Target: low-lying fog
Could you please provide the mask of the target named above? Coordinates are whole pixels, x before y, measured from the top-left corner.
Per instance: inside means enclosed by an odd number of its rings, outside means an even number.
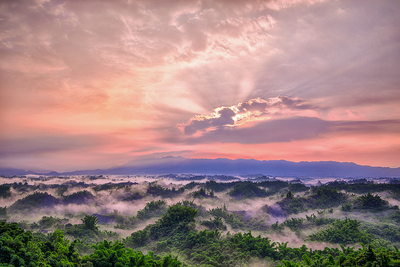
[[[86,176],[48,177],[29,175],[28,176],[7,178],[0,176],[0,184],[4,187],[10,187],[8,194],[0,191],[0,207],[7,207],[7,221],[22,222],[21,225],[29,228],[30,224],[38,223],[45,216],[66,219],[63,224],[81,224],[83,216],[95,214],[113,218],[105,222],[100,221],[100,230],[112,231],[117,233],[123,238],[138,230],[143,229],[146,225],[155,223],[163,214],[159,214],[147,219],[134,221],[139,211],[145,209],[147,203],[154,201],[165,201],[167,207],[183,201],[193,201],[203,212],[198,214],[198,222],[214,218],[209,211],[218,208],[225,209],[228,214],[239,214],[246,226],[236,227],[223,218],[227,228],[226,232],[243,232],[250,229],[254,234],[269,238],[276,242],[289,242],[290,247],[299,247],[306,243],[309,248],[320,249],[327,246],[334,247],[338,245],[321,242],[306,242],[307,236],[326,226],[295,231],[286,227],[279,231],[271,231],[271,224],[280,223],[292,218],[305,218],[313,214],[322,218],[334,218],[341,219],[350,218],[365,222],[376,224],[381,223],[380,217],[386,217],[391,214],[392,210],[381,211],[381,216],[372,216],[363,210],[355,210],[351,212],[344,212],[340,206],[334,207],[329,211],[320,209],[310,209],[290,214],[285,214],[280,205],[285,201],[289,190],[287,186],[275,190],[264,185],[257,186],[269,194],[249,198],[243,197],[233,197],[229,194],[234,186],[221,190],[212,191],[213,196],[209,195],[212,190],[205,188],[206,196],[195,197],[196,192],[203,188],[206,182],[212,180],[218,183],[229,183],[248,180],[253,182],[270,181],[286,181],[288,185],[301,183],[307,187],[318,186],[335,181],[350,181],[346,179],[326,178],[314,178],[270,177],[253,175],[255,177],[168,175],[170,176]],[[23,203],[23,205],[32,205],[32,209],[16,210],[17,204],[36,192],[49,193],[51,204],[40,203],[38,207],[30,203]],[[391,206],[400,205],[400,201],[392,196],[391,191],[377,192]],[[294,198],[306,198],[310,195],[311,189],[292,193]],[[341,190],[352,202],[362,195]],[[389,183],[387,179],[366,179],[359,182],[380,183]],[[133,220],[132,224],[123,225],[110,215],[117,215],[125,221]],[[148,190],[150,186],[160,187],[163,193],[153,193]],[[197,222],[196,228],[200,230],[206,228]],[[31,231],[38,231],[45,226],[41,226]],[[46,230],[53,231],[55,225]]]

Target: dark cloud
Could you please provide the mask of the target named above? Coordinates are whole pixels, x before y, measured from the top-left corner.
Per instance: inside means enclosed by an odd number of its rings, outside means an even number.
[[[190,135],[195,133],[198,131],[202,131],[208,129],[206,128],[214,127],[219,128],[225,125],[233,125],[234,121],[232,118],[235,114],[236,113],[229,108],[224,108],[216,112],[216,117],[207,118],[205,117],[201,117],[201,119],[196,119],[192,120],[189,124],[184,127],[184,133]]]
[[[282,101],[275,103],[274,106],[278,106],[282,108],[282,106],[285,107],[292,109],[298,109],[302,110],[307,109],[314,109],[314,110],[318,109],[317,107],[309,105],[304,103],[305,101],[301,99],[296,99],[286,96],[281,96],[277,97]]]
[[[304,100],[296,98],[292,98],[287,96],[279,96],[277,97],[266,100],[258,98],[243,102],[231,107],[219,108],[215,109],[215,112],[210,116],[198,115],[194,117],[186,124],[178,124],[178,127],[184,127],[183,132],[188,135],[194,134],[198,131],[203,131],[214,130],[209,127],[215,127],[219,128],[228,125],[237,127],[237,125],[251,121],[255,118],[268,114],[278,114],[292,110],[304,110],[309,109],[318,110],[318,108],[310,105]],[[236,121],[232,118],[236,117]]]
[[[210,143],[214,142],[231,143],[251,144],[281,142],[287,142],[315,137],[321,134],[329,132],[331,128],[331,123],[317,118],[300,117],[296,118],[292,118],[280,120],[271,120],[257,123],[251,127],[222,127],[213,131],[204,133],[201,137],[195,138],[189,138],[186,142],[193,143]]]
[[[235,116],[235,112],[233,111],[229,108],[224,108],[218,111],[219,117],[210,121],[210,125],[218,127],[219,126],[227,125],[230,124],[234,124],[234,119],[233,121],[232,117]]]
[[[380,120],[378,121],[351,121],[333,122],[332,125],[333,125],[332,130],[334,131],[347,132],[351,132],[360,134],[379,133],[385,134],[386,133],[400,133],[400,120]]]
[[[240,103],[238,106],[240,112],[244,112],[251,111],[249,112],[259,111],[263,112],[269,105],[269,104],[265,102],[259,103],[261,102],[242,102],[244,103]]]
[[[186,139],[174,140],[177,142],[187,142],[191,144],[220,142],[225,143],[255,144],[281,142],[288,142],[297,140],[310,139],[317,137],[324,134],[333,133],[354,133],[358,134],[373,133],[396,133],[400,131],[400,120],[370,121],[328,121],[312,117],[291,117],[293,118],[271,120],[255,123],[250,127],[221,127],[213,131],[205,132],[201,137],[190,137]]]

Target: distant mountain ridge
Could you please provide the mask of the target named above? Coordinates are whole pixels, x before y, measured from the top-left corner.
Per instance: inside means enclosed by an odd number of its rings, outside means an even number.
[[[213,174],[238,175],[261,173],[266,175],[275,176],[293,176],[316,177],[351,177],[355,178],[368,177],[374,178],[385,177],[400,177],[400,168],[376,167],[358,165],[354,163],[329,161],[311,162],[293,162],[282,160],[277,160],[263,161],[252,159],[240,159],[232,160],[224,158],[214,159],[190,159],[182,157],[174,157],[170,156],[159,158],[144,158],[132,161],[124,165],[108,169],[86,170],[60,173],[52,172],[46,174],[53,175],[122,175],[145,174],[153,175],[168,174],[202,174],[209,175]],[[30,172],[26,170],[11,169],[7,169],[7,174],[3,174],[3,169],[0,169],[0,175],[11,175],[12,171],[14,170],[16,175],[24,175],[29,173],[38,174],[45,174],[47,173]]]

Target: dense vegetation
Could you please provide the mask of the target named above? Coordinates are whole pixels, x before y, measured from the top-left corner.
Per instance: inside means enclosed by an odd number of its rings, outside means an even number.
[[[360,223],[356,220],[346,218],[345,220],[335,220],[332,225],[328,228],[320,231],[316,233],[309,236],[309,240],[341,244],[345,245],[358,243],[362,243],[366,244],[372,242],[372,237],[368,234],[360,230],[359,229]]]
[[[175,197],[180,195],[184,192],[185,188],[183,187],[179,188],[177,191],[175,187],[174,187],[171,189],[162,187],[161,185],[157,184],[157,182],[154,182],[150,183],[147,189],[147,194],[149,194],[155,196],[160,196],[164,198],[170,198]]]
[[[311,190],[311,194],[307,197],[293,197],[292,191],[288,191],[285,198],[281,201],[277,202],[285,212],[287,214],[296,214],[300,212],[306,211],[310,209],[323,209],[335,207],[346,201],[347,196],[343,193],[338,192],[337,190],[328,186],[321,186],[319,187],[313,187]]]
[[[357,198],[357,200],[355,204],[356,208],[365,209],[370,209],[381,210],[387,208],[389,203],[381,198],[379,195],[373,195],[370,193],[366,194],[368,195],[363,195]]]
[[[211,191],[207,192],[207,190],[203,188],[200,188],[200,189],[189,194],[190,197],[197,198],[212,198],[216,197],[214,195],[214,191]]]
[[[72,203],[77,204],[86,203],[94,199],[94,196],[89,191],[85,190],[81,191],[79,191],[66,196],[64,196],[63,200],[64,204],[70,204]]]
[[[145,204],[147,205],[144,207],[144,209],[138,211],[137,214],[137,219],[142,220],[144,220],[159,216],[164,213],[167,209],[167,205],[166,201],[160,200],[156,201],[152,201]]]
[[[54,205],[58,203],[60,201],[54,197],[46,192],[42,193],[40,192],[36,192],[30,195],[29,195],[22,199],[17,200],[16,202],[9,207],[9,212],[31,212],[38,208],[49,207]]]
[[[259,188],[256,184],[249,182],[244,182],[240,183],[237,183],[229,193],[229,195],[238,199],[252,198],[259,197],[265,197],[270,195],[269,193],[264,190]]]
[[[215,192],[221,192],[231,188],[235,185],[239,183],[239,182],[220,183],[219,183],[213,180],[209,181],[208,180],[205,184],[205,188],[211,190]]]
[[[7,213],[7,207],[0,207],[0,219],[6,219],[8,218]]]
[[[397,195],[400,193],[400,184],[397,180],[393,180],[389,183],[376,183],[365,180],[358,180],[351,181],[347,183],[343,181],[337,181],[329,183],[329,186],[339,191],[342,190],[349,192],[360,194],[374,193],[387,191]]]
[[[66,180],[64,184],[57,185],[45,184],[12,183],[0,186],[0,198],[12,205],[0,207],[0,262],[14,266],[238,266],[260,265],[265,266],[400,266],[400,254],[397,248],[400,244],[400,213],[397,206],[390,205],[386,198],[398,198],[398,183],[375,184],[363,179],[351,183],[335,182],[310,188],[296,181],[292,182],[262,179],[253,179],[260,182],[237,181],[224,183],[213,181],[202,183],[194,181],[185,185],[167,186],[154,182],[136,186],[136,183],[124,182],[96,184]],[[106,203],[103,198],[113,201],[124,201],[122,207],[134,207],[135,213],[117,211],[117,202],[111,203],[111,209],[101,209]],[[307,244],[297,248],[290,247],[291,243],[279,241],[280,236],[292,237]],[[310,249],[307,242],[322,242],[329,247],[320,250]],[[84,213],[85,205],[98,208],[98,213]],[[47,210],[40,219],[27,221],[30,216]],[[17,223],[5,222],[11,218],[24,218]],[[54,210],[69,210],[64,213],[50,213]],[[193,180],[202,180],[204,176],[193,176]],[[89,177],[89,182],[104,177]],[[231,234],[232,228],[237,233]]]
[[[11,196],[11,193],[10,188],[12,187],[5,185],[0,185],[0,198],[7,198]]]
[[[228,228],[226,226],[220,217],[215,217],[214,219],[204,220],[206,221],[201,221],[200,224],[206,227],[210,230],[213,230],[218,229],[224,231]]]
[[[80,256],[74,247],[80,242],[78,241],[71,242],[64,237],[62,230],[57,230],[46,236],[35,236],[30,232],[18,227],[16,223],[7,223],[0,220],[0,258],[1,266],[98,266],[161,266],[166,266],[175,267],[182,266],[182,263],[170,255],[163,257],[157,256],[150,252],[146,255],[139,251],[135,251],[125,247],[123,243],[117,242],[113,243],[106,240],[93,245],[94,252],[88,255]]]

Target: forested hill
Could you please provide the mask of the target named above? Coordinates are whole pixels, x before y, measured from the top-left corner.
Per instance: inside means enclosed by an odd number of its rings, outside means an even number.
[[[239,159],[233,160],[221,158],[219,159],[191,159],[180,157],[162,157],[164,158],[141,159],[129,162],[124,165],[108,169],[86,170],[63,173],[48,173],[51,175],[57,174],[70,175],[91,175],[106,174],[110,175],[153,174],[187,173],[196,174],[222,174],[235,175],[261,173],[266,175],[279,176],[297,176],[320,177],[351,177],[355,178],[368,177],[376,178],[383,177],[400,177],[400,168],[376,167],[358,165],[354,163],[328,161],[312,162],[293,162],[282,160],[261,161],[252,159]],[[0,169],[0,175],[14,175],[11,169]],[[29,170],[19,170],[15,169],[15,175],[28,174]]]

